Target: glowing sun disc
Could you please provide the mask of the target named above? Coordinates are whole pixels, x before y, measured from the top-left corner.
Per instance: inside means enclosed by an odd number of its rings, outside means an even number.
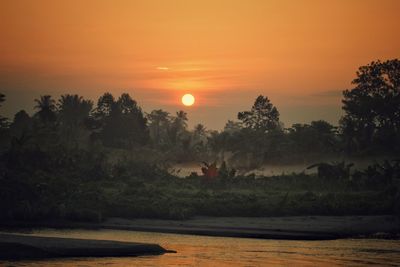
[[[195,100],[194,96],[190,94],[186,94],[182,97],[182,101],[183,105],[188,106],[192,106],[194,104]]]

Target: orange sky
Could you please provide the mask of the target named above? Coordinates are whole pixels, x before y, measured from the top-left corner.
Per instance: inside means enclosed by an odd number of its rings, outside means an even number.
[[[286,126],[290,126],[294,122],[306,122],[322,118],[336,124],[340,114],[340,91],[349,87],[358,67],[378,58],[384,60],[400,57],[400,1],[368,0],[303,1],[231,0],[199,0],[87,1],[0,0],[0,92],[7,94],[7,101],[1,112],[10,117],[20,108],[32,112],[33,99],[41,94],[51,94],[56,97],[63,93],[77,93],[95,100],[102,92],[109,91],[116,95],[125,91],[131,94],[148,113],[157,107],[173,112],[181,108],[189,113],[190,125],[200,122],[212,129],[221,129],[227,119],[234,119],[238,111],[248,109],[258,94],[267,95],[277,107]],[[192,93],[197,99],[195,107],[185,108],[180,104],[180,97],[187,92]]]

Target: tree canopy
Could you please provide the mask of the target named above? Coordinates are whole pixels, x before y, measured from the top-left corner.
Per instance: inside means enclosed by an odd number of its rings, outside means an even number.
[[[266,132],[273,130],[279,127],[279,113],[277,109],[270,101],[267,97],[260,95],[256,99],[250,111],[244,111],[238,113],[238,118],[243,124],[247,128],[249,128],[254,130],[258,130]]]
[[[343,132],[347,139],[348,145],[359,150],[371,148],[371,145],[382,145],[388,149],[394,148],[399,149],[400,127],[400,61],[396,59],[382,62],[378,61],[360,67],[356,74],[357,77],[352,81],[354,88],[343,91],[343,109],[345,113],[341,120],[341,125]]]

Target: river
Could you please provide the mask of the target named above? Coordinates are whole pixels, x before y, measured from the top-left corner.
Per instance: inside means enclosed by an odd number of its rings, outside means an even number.
[[[35,230],[29,234],[41,236],[79,238],[126,241],[150,243],[157,243],[169,250],[174,250],[178,253],[170,253],[158,256],[127,257],[117,258],[80,258],[25,261],[6,261],[0,262],[0,266],[78,266],[82,267],[101,266],[225,266],[266,266],[270,265],[315,266],[363,266],[369,264],[378,264],[386,266],[400,266],[400,240],[366,239],[345,239],[326,241],[290,241],[241,238],[214,237],[157,233],[114,230],[62,230],[42,229]]]

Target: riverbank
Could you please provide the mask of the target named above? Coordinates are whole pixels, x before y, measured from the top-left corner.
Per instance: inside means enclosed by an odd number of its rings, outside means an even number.
[[[282,217],[197,217],[187,220],[130,219],[115,218],[111,218],[101,223],[96,224],[69,222],[40,222],[30,223],[22,222],[2,223],[4,229],[27,227],[34,228],[42,227],[57,228],[66,228],[109,229],[139,231],[169,233],[202,235],[213,236],[236,237],[271,239],[300,240],[325,240],[352,237],[369,237],[371,236],[387,238],[398,237],[400,232],[400,220],[397,216],[304,216]]]
[[[0,233],[0,259],[12,259],[17,260],[49,258],[84,257],[113,257],[130,256],[159,255],[169,252],[157,244],[151,244],[102,240],[75,239],[71,238],[44,237],[25,235]]]
[[[248,217],[198,217],[184,221],[170,220],[136,219],[130,220],[117,218],[113,218],[108,220],[102,224],[102,228],[157,232],[204,235],[215,236],[257,238],[270,239],[303,240],[325,240],[352,237],[365,237],[379,234],[382,236],[397,236],[400,232],[400,222],[399,218],[392,216],[296,216],[292,217],[261,217],[256,218]]]

